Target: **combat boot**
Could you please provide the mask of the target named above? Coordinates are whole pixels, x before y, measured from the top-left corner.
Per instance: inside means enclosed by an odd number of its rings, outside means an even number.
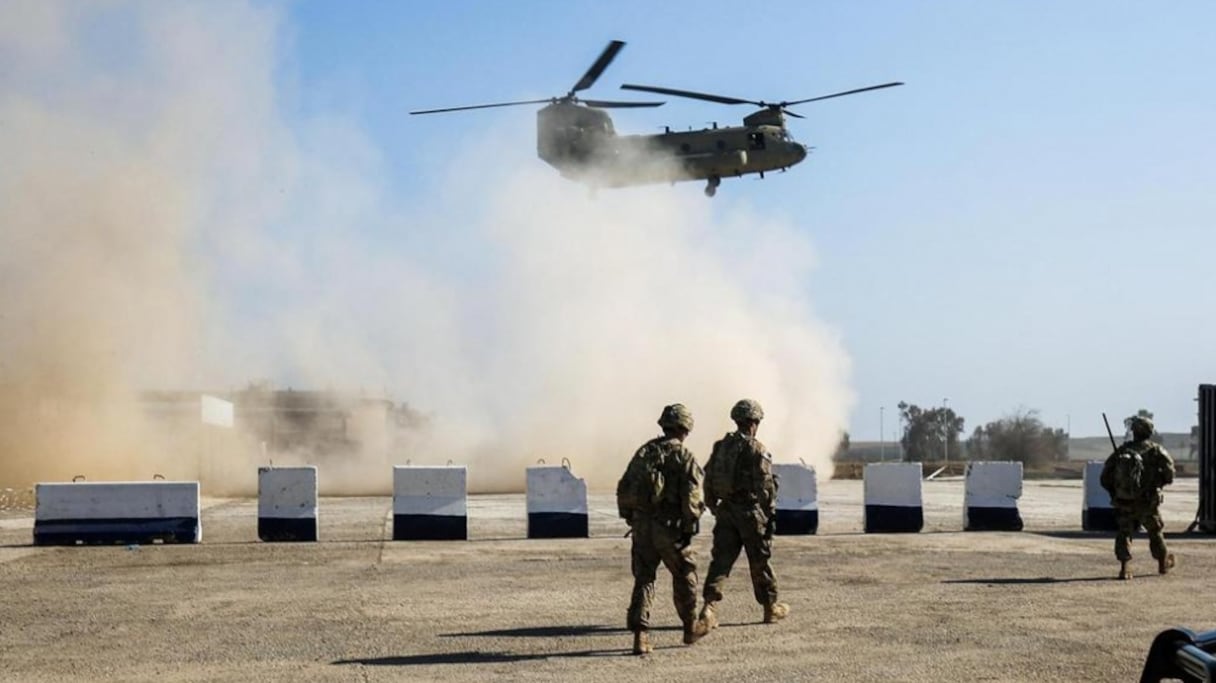
[[[1121,561],[1121,566],[1120,571],[1118,577],[1121,580],[1129,580],[1133,578],[1133,575],[1129,568],[1129,561]]]
[[[716,629],[719,625],[719,621],[716,615],[716,602],[707,601],[704,605],[699,619],[706,624],[707,628],[711,630]]]
[[[764,605],[764,610],[763,623],[773,623],[786,617],[789,612],[789,608],[788,604],[780,602],[776,602]]]
[[[1158,568],[1159,574],[1164,575],[1169,573],[1176,565],[1176,559],[1174,553],[1167,553],[1166,556],[1158,560]]]
[[[644,631],[634,631],[633,654],[638,655],[643,655],[651,653],[654,650],[649,638],[648,632]]]
[[[707,624],[703,619],[698,618],[690,622],[685,623],[683,643],[689,645],[693,644],[708,633],[710,629]]]

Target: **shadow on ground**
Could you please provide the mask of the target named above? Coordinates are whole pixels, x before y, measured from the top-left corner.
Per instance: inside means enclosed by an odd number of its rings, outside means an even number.
[[[543,638],[604,635],[619,635],[628,633],[625,628],[600,625],[560,625],[554,626],[525,627],[506,629],[458,633],[438,634],[443,638],[466,637],[530,637]],[[660,627],[652,630],[673,630],[675,627]]]
[[[1037,584],[1051,584],[1085,582],[1110,581],[1118,580],[1116,576],[1111,576],[1062,578],[1050,577],[1010,577],[963,579],[951,579],[943,580],[942,583],[949,584],[1010,585]]]
[[[481,637],[507,637],[540,638],[595,636],[607,635],[618,636],[627,636],[631,634],[626,628],[602,625],[558,625],[556,626],[539,626],[469,632],[438,634],[442,638]],[[683,626],[665,625],[667,626],[653,626],[648,629],[652,632],[683,631]],[[742,623],[724,623],[719,626],[729,628],[749,625]]]
[[[475,651],[395,656],[371,658],[359,658],[333,661],[332,665],[399,666],[410,666],[460,664],[488,664],[543,660],[555,658],[576,658],[622,656],[633,656],[630,648],[617,649],[523,654],[506,652],[491,652]]]
[[[1088,539],[1115,539],[1116,531],[1051,530],[1027,532],[1042,536],[1067,540]],[[1204,541],[1216,541],[1216,534],[1210,534],[1181,531],[1164,531],[1163,536],[1169,540]],[[1147,539],[1147,534],[1142,531],[1138,531],[1133,535],[1133,539]]]

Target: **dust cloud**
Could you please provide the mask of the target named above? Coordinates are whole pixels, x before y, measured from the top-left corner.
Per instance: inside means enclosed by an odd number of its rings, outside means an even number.
[[[610,490],[637,444],[658,432],[654,422],[666,402],[687,403],[698,422],[688,444],[702,458],[730,425],[727,412],[739,397],[757,398],[768,414],[759,434],[781,462],[803,460],[828,477],[831,455],[852,405],[848,358],[834,332],[817,320],[805,285],[816,256],[799,225],[756,209],[723,209],[687,186],[602,190],[594,196],[530,156],[517,131],[488,130],[436,172],[449,181],[426,206],[401,205],[382,179],[391,175],[373,140],[343,110],[288,112],[292,79],[283,77],[286,25],[274,8],[246,4],[16,2],[0,4],[0,62],[15,66],[0,75],[0,340],[0,487],[85,476],[92,480],[202,477],[205,495],[250,494],[259,464],[317,464],[323,493],[387,493],[393,464],[467,464],[473,491],[522,491],[524,466],[567,459],[593,490]],[[257,377],[271,385],[409,402],[426,419],[405,429],[383,416],[350,416],[354,450],[268,448],[238,412],[236,431],[199,425],[193,403],[180,401],[170,413],[149,409],[148,391],[234,396]]]

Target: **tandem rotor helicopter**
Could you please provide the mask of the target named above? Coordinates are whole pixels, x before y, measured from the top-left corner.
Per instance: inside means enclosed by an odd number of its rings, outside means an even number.
[[[805,118],[787,107],[901,85],[894,82],[793,101],[767,102],[653,86],[626,84],[621,89],[690,98],[728,105],[748,104],[761,108],[743,119],[743,125],[676,132],[667,127],[664,133],[644,135],[617,135],[611,118],[603,109],[656,107],[665,103],[581,99],[575,94],[592,86],[625,45],[624,41],[611,41],[580,80],[564,95],[551,98],[412,111],[413,115],[535,104],[547,104],[537,112],[537,156],[560,172],[562,176],[596,187],[619,187],[665,182],[706,180],[705,194],[712,198],[723,178],[786,170],[806,159],[809,148],[795,141],[785,126],[785,117]]]

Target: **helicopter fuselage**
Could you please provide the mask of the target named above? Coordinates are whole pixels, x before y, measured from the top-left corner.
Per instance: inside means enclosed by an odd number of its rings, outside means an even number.
[[[600,109],[556,102],[538,111],[538,156],[567,177],[597,187],[615,187],[690,180],[708,180],[707,194],[712,194],[721,178],[786,169],[806,159],[807,148],[792,139],[779,112],[761,110],[746,118],[743,126],[719,127],[651,135],[617,135],[610,117]]]

